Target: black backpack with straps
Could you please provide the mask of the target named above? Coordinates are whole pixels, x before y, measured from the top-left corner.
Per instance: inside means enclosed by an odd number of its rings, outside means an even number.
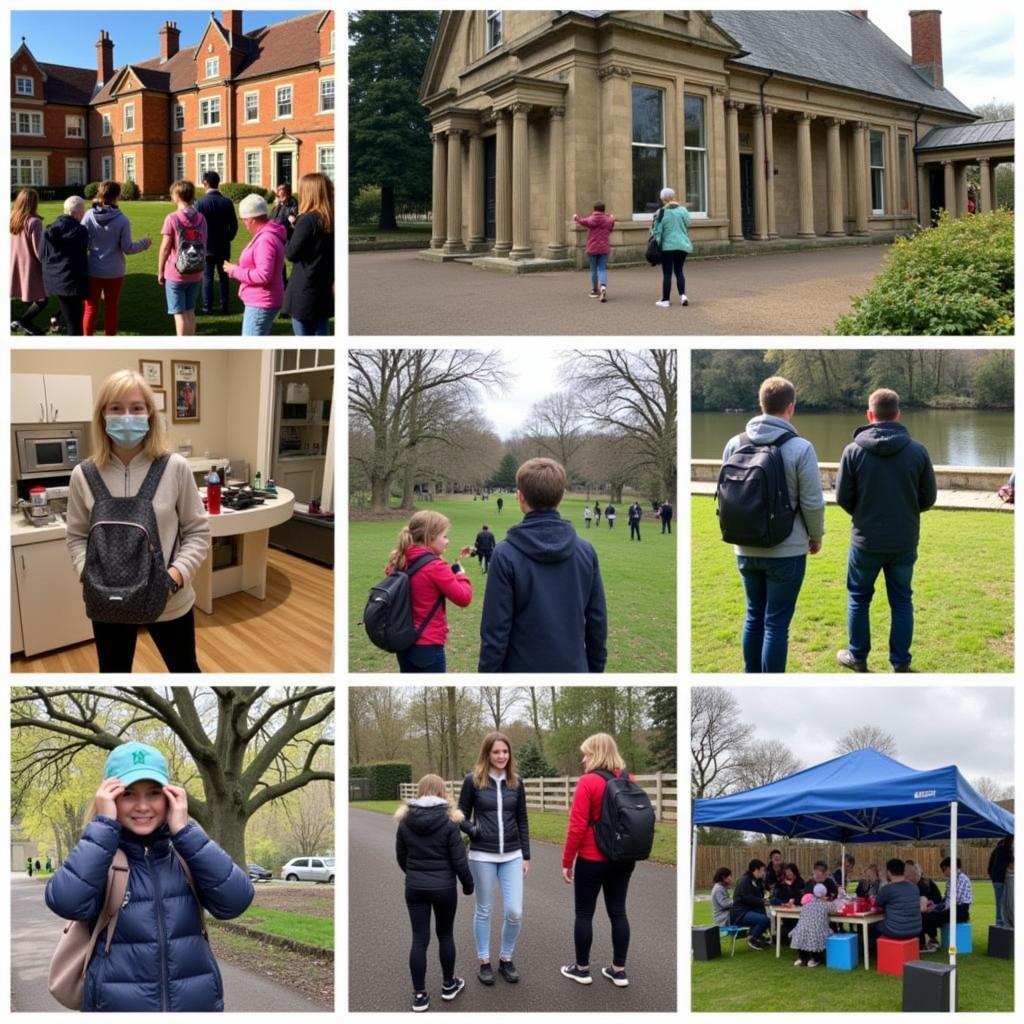
[[[649,859],[653,844],[656,816],[648,794],[634,781],[629,779],[625,768],[619,777],[605,770],[595,769],[594,773],[605,779],[606,784],[602,801],[600,817],[591,823],[597,848],[611,861],[635,861]]]
[[[444,594],[439,596],[417,628],[413,622],[411,592],[411,577],[428,563],[437,559],[437,555],[428,553],[420,556],[402,570],[396,570],[371,588],[364,608],[362,623],[371,642],[380,649],[395,654],[405,651],[414,646],[431,620],[444,603]]]

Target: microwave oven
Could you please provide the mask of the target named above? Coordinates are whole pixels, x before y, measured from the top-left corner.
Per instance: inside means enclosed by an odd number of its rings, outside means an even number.
[[[32,479],[70,473],[81,460],[87,456],[85,441],[87,426],[61,424],[50,427],[14,428],[15,444],[18,462],[18,475],[20,479]]]

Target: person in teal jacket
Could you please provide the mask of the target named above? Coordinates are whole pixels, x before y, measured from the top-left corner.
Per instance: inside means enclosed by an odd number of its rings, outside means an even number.
[[[684,266],[686,257],[692,250],[688,229],[691,219],[689,211],[677,202],[674,190],[666,187],[659,194],[664,207],[655,215],[651,233],[661,248],[663,277],[662,298],[656,305],[667,309],[670,305],[672,278],[674,273],[680,297],[680,305],[688,305],[685,284]]]

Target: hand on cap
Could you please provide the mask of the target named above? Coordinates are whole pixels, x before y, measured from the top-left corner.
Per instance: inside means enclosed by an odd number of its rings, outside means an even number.
[[[183,829],[188,823],[188,817],[187,794],[184,788],[172,784],[168,784],[163,787],[163,792],[167,800],[168,807],[167,816],[167,824],[172,836]]]
[[[97,790],[95,797],[96,813],[116,820],[118,815],[115,799],[124,793],[126,788],[123,782],[117,777],[112,777],[104,780]]]

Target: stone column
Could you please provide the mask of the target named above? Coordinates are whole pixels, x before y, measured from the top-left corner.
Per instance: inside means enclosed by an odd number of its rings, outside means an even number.
[[[998,165],[998,161],[990,161],[990,174],[991,174],[990,189],[993,209],[998,209],[998,198],[996,185],[997,181],[996,172]]]
[[[768,240],[767,214],[766,155],[764,124],[761,109],[754,109],[752,115],[753,181],[754,238],[758,240]]]
[[[955,212],[957,216],[966,216],[968,211],[967,173],[967,163],[957,163],[955,167],[956,193],[956,199]]]
[[[461,141],[462,131],[458,129],[450,129],[448,135],[447,164],[447,237],[443,250],[445,254],[460,254],[466,251],[462,235],[462,191],[461,172],[462,164]]]
[[[918,222],[921,227],[930,225],[931,219],[930,172],[927,164],[919,164],[917,170],[917,204],[916,209]]]
[[[430,243],[430,249],[442,249],[445,243],[447,227],[446,199],[447,195],[445,137],[443,131],[432,134],[433,146],[432,194],[432,235]]]
[[[954,218],[957,214],[956,179],[954,162],[951,160],[943,160],[944,180],[944,207]]]
[[[991,188],[990,160],[986,158],[979,158],[979,165],[980,193],[980,208],[979,212],[988,212],[992,210],[994,197]]]
[[[869,205],[867,151],[866,153],[868,123],[864,122],[856,122],[853,127],[853,167],[855,235],[865,235],[869,233],[868,227]]]
[[[777,238],[774,179],[775,175],[773,135],[773,115],[778,112],[778,108],[766,107],[764,113],[765,145],[766,158],[767,212],[767,230],[769,239]]]
[[[565,146],[564,142],[565,124],[565,107],[552,107],[549,111],[549,178],[548,182],[550,207],[550,240],[546,250],[549,259],[564,259],[569,256],[566,241],[565,189]]]
[[[814,222],[813,172],[810,127],[814,115],[802,113],[794,117],[797,124],[797,159],[799,206],[799,220],[797,237],[808,238],[815,237]]]
[[[728,216],[726,137],[725,90],[723,86],[711,86],[712,106],[709,165],[709,216],[714,219],[724,219]]]
[[[497,257],[507,257],[512,247],[512,208],[511,204],[512,182],[512,129],[510,112],[505,108],[495,113],[497,129],[496,138],[495,222],[495,242],[492,254]]]
[[[727,100],[726,105],[727,131],[726,136],[727,147],[728,181],[729,240],[734,242],[743,240],[741,199],[740,192],[740,179],[738,113],[745,105],[733,100]]]
[[[531,106],[521,103],[514,103],[511,108],[513,117],[513,134],[512,157],[513,164],[512,199],[512,248],[510,253],[511,259],[528,259],[534,257],[531,242],[529,156],[528,143],[528,116]]]
[[[469,252],[482,252],[486,250],[484,215],[484,153],[483,140],[478,129],[469,134],[469,162],[468,166],[469,184],[469,207],[467,248]]]
[[[841,151],[840,128],[846,121],[838,118],[831,118],[826,121],[827,133],[828,228],[827,235],[832,237],[845,236],[841,163]]]

